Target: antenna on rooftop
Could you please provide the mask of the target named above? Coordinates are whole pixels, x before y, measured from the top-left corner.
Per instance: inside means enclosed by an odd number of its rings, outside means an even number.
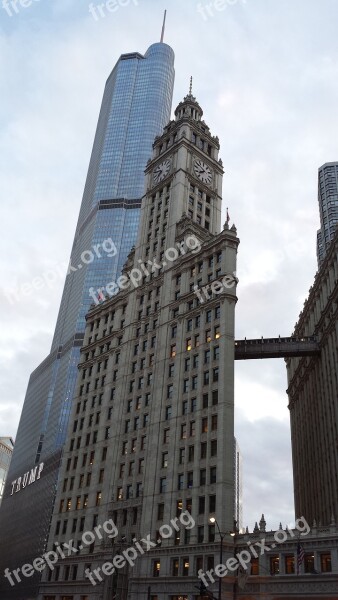
[[[164,14],[164,16],[162,28],[161,37],[160,42],[163,43],[165,29],[166,15],[167,11],[165,9]]]

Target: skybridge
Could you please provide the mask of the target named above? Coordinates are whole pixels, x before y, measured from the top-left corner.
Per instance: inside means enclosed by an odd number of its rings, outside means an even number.
[[[235,340],[235,360],[261,359],[270,358],[281,358],[298,357],[320,355],[320,349],[315,336],[307,337],[280,337],[276,338],[268,338]]]

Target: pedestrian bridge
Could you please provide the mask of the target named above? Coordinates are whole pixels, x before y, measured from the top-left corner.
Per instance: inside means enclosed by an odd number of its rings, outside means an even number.
[[[235,360],[261,359],[268,358],[282,358],[320,355],[320,349],[315,336],[307,337],[279,337],[277,338],[268,338],[235,340]]]

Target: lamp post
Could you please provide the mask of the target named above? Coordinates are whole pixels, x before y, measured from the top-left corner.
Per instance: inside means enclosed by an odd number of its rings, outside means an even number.
[[[216,524],[217,529],[220,537],[220,564],[223,564],[223,543],[224,537],[228,534],[233,537],[235,536],[235,532],[233,531],[221,532],[219,525],[215,517],[210,517],[209,519],[210,523],[215,524]],[[219,577],[218,600],[222,600],[222,579],[223,578]]]

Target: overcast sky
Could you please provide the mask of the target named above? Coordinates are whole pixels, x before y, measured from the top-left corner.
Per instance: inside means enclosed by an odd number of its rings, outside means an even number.
[[[5,9],[0,6],[0,132],[1,254],[1,356],[0,435],[15,435],[30,373],[49,352],[86,175],[105,81],[121,53],[136,51],[144,53],[150,44],[159,40],[163,10],[168,9],[165,40],[175,50],[176,77],[173,108],[188,91],[190,74],[194,77],[193,91],[204,110],[204,117],[214,135],[219,135],[225,171],[223,197],[241,241],[238,258],[238,294],[236,338],[287,335],[291,333],[316,271],[316,231],[319,225],[317,198],[317,169],[325,162],[338,160],[338,88],[337,37],[338,5],[337,0],[228,0],[219,11],[220,0],[116,0],[116,10],[96,19],[89,13],[89,0],[32,0],[32,6]],[[269,530],[294,520],[289,418],[286,392],[287,384],[284,360],[236,362],[236,434],[243,453],[244,479],[244,524],[251,528],[264,512]],[[54,283],[34,294],[20,295],[18,301],[8,301],[8,290],[47,272],[50,268],[61,271]]]

